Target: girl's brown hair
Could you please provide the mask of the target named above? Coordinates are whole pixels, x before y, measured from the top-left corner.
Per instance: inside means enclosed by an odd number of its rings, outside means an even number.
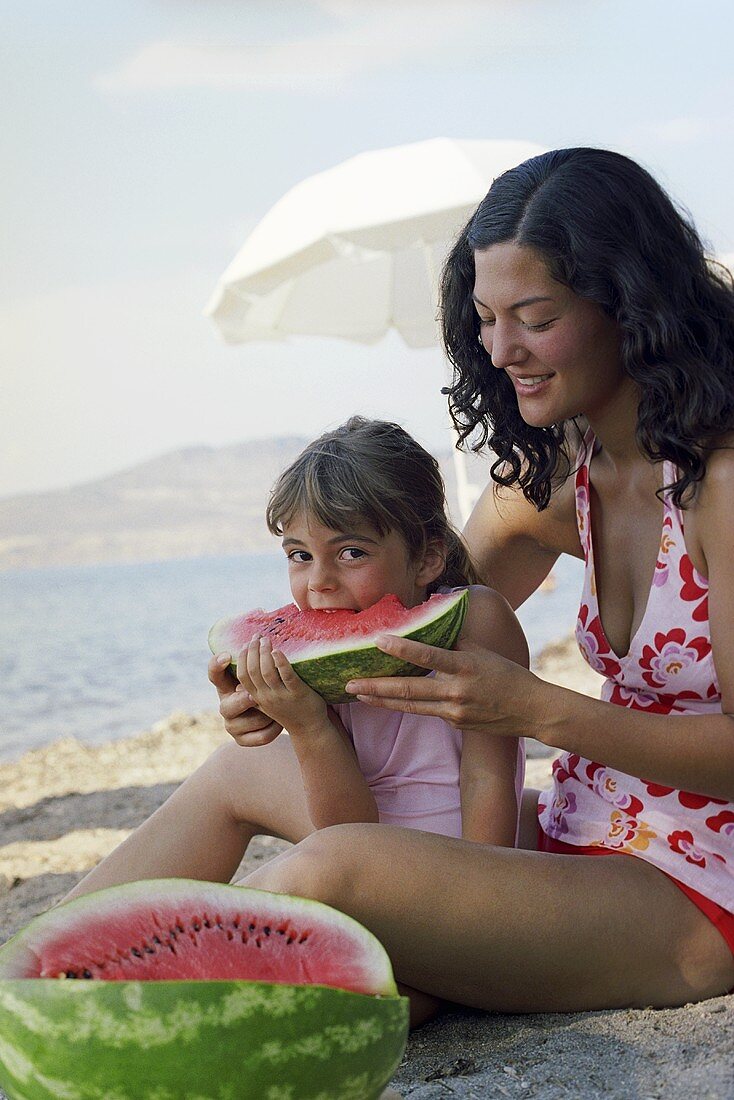
[[[447,518],[444,483],[437,460],[397,424],[355,416],[335,430],[326,433],[310,444],[279,477],[271,493],[266,513],[267,528],[275,535],[282,536],[284,527],[299,514],[312,516],[325,527],[346,531],[358,520],[365,522],[381,536],[393,530],[404,539],[412,560],[420,558],[430,545],[439,543],[445,550],[446,564],[441,576],[429,585],[429,594],[441,586],[455,587],[480,582],[463,540]]]

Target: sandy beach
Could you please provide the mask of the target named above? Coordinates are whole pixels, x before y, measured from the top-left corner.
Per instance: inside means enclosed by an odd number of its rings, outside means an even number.
[[[399,1095],[419,1100],[443,1097],[536,1097],[540,1100],[575,1098],[731,1100],[734,1095],[734,995],[672,1010],[631,1010],[555,1015],[511,1016],[465,1011],[450,1012],[413,1034],[405,1058],[391,1085]],[[149,815],[226,735],[217,713],[193,715],[176,713],[135,737],[92,747],[70,739],[28,753],[17,761],[0,765],[0,943],[59,899],[81,876]],[[583,664],[570,639],[546,648],[534,668],[544,678],[588,694],[597,694],[601,680]],[[530,741],[526,784],[543,787],[548,780],[553,754]],[[240,870],[244,872],[288,847],[286,843],[263,837],[254,840]]]

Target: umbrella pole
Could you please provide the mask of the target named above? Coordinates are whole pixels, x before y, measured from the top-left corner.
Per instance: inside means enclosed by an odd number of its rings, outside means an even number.
[[[453,449],[453,461],[456,486],[460,526],[464,527],[481,492],[481,488],[470,482],[467,473],[466,454],[455,445]],[[438,276],[430,243],[423,240],[421,244],[428,273],[434,307],[434,317],[438,310]]]
[[[456,481],[459,515],[462,528],[464,527],[478,498],[482,491],[480,487],[470,482],[467,475],[466,462],[466,454],[455,447],[453,451],[454,469]]]

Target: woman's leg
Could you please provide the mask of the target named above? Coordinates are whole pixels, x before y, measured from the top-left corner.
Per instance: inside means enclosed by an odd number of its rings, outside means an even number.
[[[180,877],[229,882],[238,867],[250,839],[257,834],[271,835],[298,842],[312,831],[297,759],[289,738],[283,734],[266,746],[245,749],[230,741],[217,750],[172,794],[166,802],[81,881],[64,900],[112,885],[135,880],[162,877]]]
[[[390,953],[397,978],[404,984],[444,999],[490,1010],[514,1012],[571,1011],[636,1006],[673,1006],[726,992],[734,986],[734,958],[716,928],[664,874],[638,858],[566,856],[491,847],[386,825],[344,825],[322,830],[248,876],[242,884],[319,899],[352,915],[375,933]]]

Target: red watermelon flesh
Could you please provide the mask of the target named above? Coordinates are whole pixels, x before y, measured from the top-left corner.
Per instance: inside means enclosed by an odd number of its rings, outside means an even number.
[[[294,603],[270,612],[260,609],[216,623],[209,632],[209,644],[213,653],[230,652],[233,658],[232,668],[236,672],[236,659],[243,648],[257,635],[269,637],[274,648],[283,652],[301,678],[329,702],[345,702],[354,698],[344,691],[345,682],[356,677],[425,675],[428,670],[384,654],[375,645],[375,636],[384,633],[394,634],[443,648],[450,648],[456,643],[466,612],[469,592],[464,589],[444,594],[436,594],[415,607],[406,608],[394,594],[387,595],[366,610],[300,610]]]
[[[319,984],[366,994],[395,994],[395,986],[388,958],[380,943],[356,921],[329,907],[313,901],[239,887],[188,880],[171,879],[140,882],[114,887],[76,899],[39,917],[0,950],[0,978],[59,978],[115,981],[240,979],[291,984]]]

